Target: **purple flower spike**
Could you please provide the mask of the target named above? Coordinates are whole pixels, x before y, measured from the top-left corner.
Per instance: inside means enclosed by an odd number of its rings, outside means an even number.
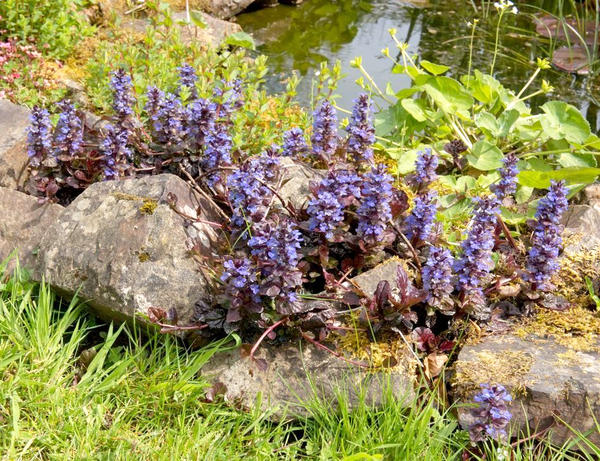
[[[374,167],[371,172],[366,174],[361,189],[361,204],[357,211],[358,220],[357,235],[362,238],[370,245],[375,245],[380,241],[388,226],[388,223],[392,217],[391,209],[392,189],[393,178],[386,171],[385,165],[381,164]]]
[[[501,177],[498,183],[490,186],[490,190],[495,194],[500,202],[505,198],[515,193],[517,188],[516,179],[519,172],[517,166],[518,158],[513,153],[509,154],[503,159],[504,167],[500,169],[500,175]]]
[[[280,170],[279,159],[275,156],[270,155],[270,150],[260,156],[251,158],[228,176],[227,183],[229,194],[229,200],[233,211],[231,219],[232,224],[237,227],[245,227],[246,223],[250,225],[257,223],[265,218],[274,195],[273,191],[269,186],[274,187],[278,179]]]
[[[217,105],[209,100],[201,98],[196,100],[189,106],[187,123],[188,133],[193,149],[198,149],[204,145],[207,135],[214,130],[215,119],[216,117]]]
[[[106,135],[100,146],[100,150],[104,156],[104,175],[106,180],[118,179],[126,168],[126,161],[131,158],[131,152],[127,147],[127,143],[128,133],[111,125],[106,125]]]
[[[207,184],[212,187],[221,181],[222,175],[220,171],[215,171],[220,168],[230,166],[231,164],[231,152],[233,144],[226,125],[220,123],[214,125],[210,133],[206,136],[205,141],[206,144],[204,154],[200,163],[203,170],[208,173],[207,180]]]
[[[178,67],[180,88],[186,87],[190,92],[191,98],[195,99],[197,96],[196,81],[199,79],[194,68],[186,63],[185,63],[180,67]]]
[[[174,145],[180,144],[184,139],[186,135],[186,122],[187,114],[179,98],[174,94],[168,92],[161,100],[155,115],[152,116],[154,134],[158,141],[165,144]]]
[[[494,245],[494,230],[499,210],[499,203],[495,195],[484,198],[476,198],[474,216],[467,237],[462,243],[461,247],[462,251],[461,255],[454,265],[454,270],[458,277],[457,289],[463,292],[465,296],[480,304],[484,298],[481,285],[493,267],[492,252]]]
[[[313,113],[313,131],[311,139],[313,153],[322,158],[325,162],[329,163],[337,148],[337,117],[335,109],[328,100],[324,100],[319,108]]]
[[[345,130],[349,133],[348,144],[348,152],[353,155],[355,161],[373,163],[373,150],[370,148],[375,141],[375,132],[372,120],[372,106],[368,94],[361,94],[354,102],[352,114],[349,124]]]
[[[261,293],[282,302],[276,304],[276,309],[282,316],[297,312],[299,301],[297,290],[302,284],[302,273],[296,268],[301,258],[300,249],[302,238],[301,234],[292,221],[288,219],[278,221],[264,220],[254,225],[252,231],[252,236],[248,242],[252,255],[257,258],[257,264],[261,271],[262,278]]]
[[[157,88],[153,86],[149,86],[147,90],[147,101],[145,107],[146,112],[153,121],[157,115],[161,107],[164,103],[164,92]]]
[[[55,132],[55,155],[64,155],[72,157],[78,154],[83,142],[83,132],[81,119],[77,115],[74,105],[67,101],[61,101],[58,105],[62,112],[59,117]]]
[[[51,139],[50,135],[52,127],[48,111],[36,105],[32,110],[30,118],[30,125],[28,129],[28,134],[27,139],[29,160],[32,166],[38,166],[47,156],[51,149]]]
[[[329,240],[333,239],[334,231],[340,226],[344,219],[344,208],[337,199],[336,195],[326,190],[319,190],[317,196],[309,201],[307,212],[310,217],[309,222],[309,230],[316,231],[325,234],[325,237]]]
[[[430,190],[419,194],[415,198],[414,206],[410,214],[407,218],[405,224],[407,238],[419,241],[426,241],[429,239],[437,211],[437,207],[435,201],[437,197],[437,191]]]
[[[283,150],[282,155],[285,156],[296,157],[307,151],[308,147],[305,139],[303,130],[297,127],[294,127],[284,133]]]
[[[449,295],[453,292],[452,277],[452,267],[454,263],[454,259],[448,249],[437,247],[431,247],[427,261],[424,266],[422,272],[423,288],[427,295],[426,301],[429,305],[438,309],[443,313],[450,315],[453,314],[453,303]]]
[[[563,181],[551,181],[551,185],[546,196],[539,201],[535,217],[536,221],[532,237],[532,244],[527,257],[526,267],[528,272],[526,279],[531,283],[533,288],[545,291],[552,289],[551,279],[553,274],[560,269],[558,258],[562,245],[560,220],[563,214],[567,209],[568,203],[566,196],[568,191]]]
[[[221,281],[226,282],[226,294],[231,304],[227,314],[226,322],[234,324],[250,314],[256,314],[262,312],[263,308],[259,292],[260,288],[257,279],[258,270],[248,258],[240,258],[238,259],[229,259],[224,262],[224,271],[221,277]]]
[[[476,420],[469,428],[470,437],[473,443],[484,441],[486,436],[496,440],[502,440],[507,438],[506,429],[512,417],[508,409],[508,404],[513,400],[509,392],[501,385],[491,385],[483,384],[479,393],[474,397],[474,401],[479,403],[479,407],[471,411]]]
[[[415,173],[409,178],[410,182],[419,188],[425,187],[437,179],[436,169],[437,169],[439,161],[438,156],[432,152],[431,148],[427,148],[422,151],[419,151],[417,155],[417,159],[415,163],[416,169]]]
[[[126,73],[124,69],[121,68],[111,73],[111,79],[110,84],[113,90],[113,109],[119,121],[122,121],[133,114],[134,97],[132,92],[133,88],[131,77]]]

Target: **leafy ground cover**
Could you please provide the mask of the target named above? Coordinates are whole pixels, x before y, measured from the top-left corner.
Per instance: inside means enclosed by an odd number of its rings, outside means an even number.
[[[355,411],[349,412],[343,394],[339,396],[340,411],[334,411],[323,401],[306,402],[310,417],[293,423],[271,423],[268,413],[243,413],[221,403],[205,402],[205,391],[208,385],[197,373],[216,350],[234,346],[235,339],[229,338],[201,350],[187,350],[171,337],[155,336],[145,339],[135,327],[105,325],[86,314],[84,307],[75,300],[69,303],[56,297],[47,286],[30,283],[21,271],[12,277],[3,276],[0,291],[0,449],[3,459],[116,459],[260,459],[380,460],[395,459],[460,460],[469,446],[467,433],[458,429],[453,409],[441,410],[433,394],[423,391],[409,411],[404,408],[398,396],[390,395],[384,408],[374,409],[362,402]],[[578,454],[530,438],[500,450],[490,444],[473,453],[469,459],[560,460],[596,459],[591,455]],[[591,447],[598,455],[600,449]]]

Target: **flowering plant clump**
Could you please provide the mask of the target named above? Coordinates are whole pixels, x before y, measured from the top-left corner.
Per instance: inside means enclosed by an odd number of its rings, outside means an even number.
[[[432,362],[454,345],[447,337],[449,321],[470,315],[483,321],[490,317],[490,297],[506,280],[515,281],[520,274],[535,289],[548,290],[550,277],[558,268],[557,257],[560,250],[560,217],[566,207],[566,189],[563,183],[553,183],[546,197],[540,199],[531,246],[524,267],[518,265],[525,259],[500,239],[500,202],[515,193],[517,156],[507,155],[499,179],[484,196],[472,200],[472,218],[464,235],[452,244],[442,232],[443,223],[437,221],[445,210],[438,174],[444,169],[460,168],[454,157],[449,161],[431,148],[423,148],[417,155],[414,174],[404,178],[392,176],[385,164],[375,162],[373,120],[370,99],[365,95],[358,96],[344,137],[339,135],[335,107],[328,101],[321,102],[315,112],[310,142],[301,127],[282,126],[272,144],[257,153],[239,148],[240,128],[236,118],[247,96],[240,80],[218,82],[210,97],[201,97],[195,68],[183,64],[178,70],[180,79],[177,88],[148,88],[142,115],[136,114],[137,100],[129,74],[121,69],[112,72],[113,116],[109,123],[99,130],[90,129],[71,102],[60,103],[58,121],[54,128],[47,110],[34,108],[28,137],[32,192],[43,200],[67,203],[92,182],[168,172],[177,174],[203,193],[221,213],[222,221],[211,223],[222,235],[221,257],[206,263],[215,273],[216,306],[198,305],[199,334],[216,335],[235,330],[245,337],[274,338],[276,326],[318,343],[351,311],[359,310],[358,320],[370,322],[372,336],[406,333],[419,340],[419,350],[433,355]],[[380,280],[374,294],[365,293],[351,279],[394,257],[401,261],[394,281]],[[305,198],[283,193],[284,185],[301,179],[289,174],[290,165],[314,173],[313,181],[307,180]],[[513,278],[495,276],[496,260],[511,261]],[[489,409],[498,431],[501,418]],[[462,147],[457,142],[453,148],[459,156]],[[411,208],[407,194],[414,196]]]
[[[483,441],[487,437],[497,440],[501,440],[507,437],[506,429],[512,417],[508,409],[508,404],[513,400],[509,392],[501,385],[491,385],[485,384],[481,386],[481,391],[474,397],[474,401],[480,405],[472,411],[476,421],[469,428],[469,432],[472,442],[478,442]]]

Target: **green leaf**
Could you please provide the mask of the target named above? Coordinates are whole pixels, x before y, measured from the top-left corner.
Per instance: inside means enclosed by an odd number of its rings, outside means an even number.
[[[496,137],[499,131],[498,122],[494,116],[490,112],[483,111],[476,115],[475,119],[475,123],[477,127],[483,130],[487,130],[492,137]]]
[[[256,46],[253,38],[248,34],[244,32],[237,32],[225,37],[224,44],[232,46],[236,46],[240,47],[254,50]]]
[[[458,81],[445,76],[439,76],[428,80],[423,86],[423,89],[444,112],[454,114],[458,111],[468,111],[472,106],[474,102],[473,98]]]
[[[565,168],[570,167],[597,167],[597,162],[595,156],[591,154],[580,154],[564,153],[559,156],[557,160],[560,165]]]
[[[473,208],[471,199],[466,198],[461,200],[449,207],[440,211],[439,211],[438,215],[445,220],[452,220],[469,215],[472,211]]]
[[[202,28],[206,28],[208,24],[206,22],[203,13],[199,11],[195,10],[191,10],[190,13],[190,18],[193,24],[197,27]]]
[[[396,168],[398,173],[402,175],[410,173],[415,170],[415,164],[418,154],[419,150],[411,150],[401,153],[397,158],[397,166]]]
[[[551,180],[564,180],[569,184],[588,184],[593,182],[600,174],[600,168],[585,168],[578,167],[574,168],[566,168],[550,171],[522,171],[519,173],[518,180],[521,185],[542,189],[543,188],[549,188]]]
[[[517,204],[522,204],[526,202],[530,199],[534,189],[535,188],[531,187],[519,185],[515,194],[515,200]]]
[[[526,222],[528,218],[527,214],[515,212],[508,209],[504,207],[501,207],[501,216],[503,220],[507,224],[512,225],[516,225],[521,224]]]
[[[411,98],[402,99],[401,103],[404,109],[413,117],[418,121],[421,122],[427,121],[427,117],[424,110],[419,103],[419,102]]]
[[[450,67],[443,65],[436,64],[426,60],[421,60],[420,63],[421,67],[428,71],[430,73],[436,76],[441,75],[448,71]]]
[[[498,126],[499,130],[498,135],[500,137],[506,137],[510,132],[512,127],[519,118],[520,115],[518,111],[514,109],[512,109],[502,113],[498,120]]]
[[[577,108],[561,101],[551,101],[543,104],[542,109],[545,113],[540,120],[545,133],[553,139],[565,139],[570,142],[581,144],[585,142],[591,135],[590,125]]]
[[[498,147],[486,141],[482,140],[474,144],[470,154],[466,157],[470,165],[479,170],[486,171],[494,170],[502,167],[504,155],[503,154]]]

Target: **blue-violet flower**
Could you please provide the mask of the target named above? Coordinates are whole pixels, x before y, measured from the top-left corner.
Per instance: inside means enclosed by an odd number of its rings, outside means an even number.
[[[495,194],[500,202],[505,198],[515,193],[517,188],[516,179],[519,172],[517,165],[518,159],[514,153],[509,153],[503,160],[504,166],[500,170],[500,175],[501,177],[497,184],[490,185],[490,190]]]
[[[552,182],[546,196],[539,200],[535,217],[536,221],[532,237],[532,244],[527,257],[526,266],[528,273],[526,277],[532,284],[535,289],[548,290],[552,288],[550,281],[553,275],[560,267],[558,260],[558,256],[562,246],[560,219],[567,209],[568,203],[566,196],[567,190],[564,181]]]
[[[379,164],[364,176],[364,180],[361,186],[361,203],[357,211],[358,220],[357,235],[370,245],[374,245],[381,241],[381,238],[388,227],[388,223],[392,217],[391,208],[391,201],[393,193],[392,185],[393,179],[390,175],[386,173],[386,169],[383,164]]]
[[[426,190],[415,197],[413,209],[405,222],[405,230],[407,238],[417,241],[426,241],[429,239],[437,211],[437,207],[436,203],[437,193],[435,190]]]
[[[508,409],[508,404],[513,400],[509,392],[501,385],[491,385],[483,384],[479,393],[474,397],[474,401],[479,403],[479,407],[471,411],[476,420],[469,428],[470,439],[474,442],[480,442],[485,440],[486,436],[496,440],[505,439],[507,436],[506,429],[512,417]]]
[[[31,112],[27,138],[28,150],[28,154],[31,165],[38,166],[47,156],[51,149],[51,135],[52,125],[50,120],[48,111],[38,106],[34,106]]]
[[[348,151],[353,157],[356,162],[362,161],[372,163],[373,161],[373,151],[371,147],[375,140],[375,132],[372,120],[372,106],[368,94],[360,94],[354,103],[351,119],[346,129],[349,134],[348,143]]]
[[[313,131],[311,139],[313,153],[318,156],[326,162],[329,163],[337,148],[337,117],[335,109],[328,100],[324,100],[319,108],[314,111],[313,118]]]

